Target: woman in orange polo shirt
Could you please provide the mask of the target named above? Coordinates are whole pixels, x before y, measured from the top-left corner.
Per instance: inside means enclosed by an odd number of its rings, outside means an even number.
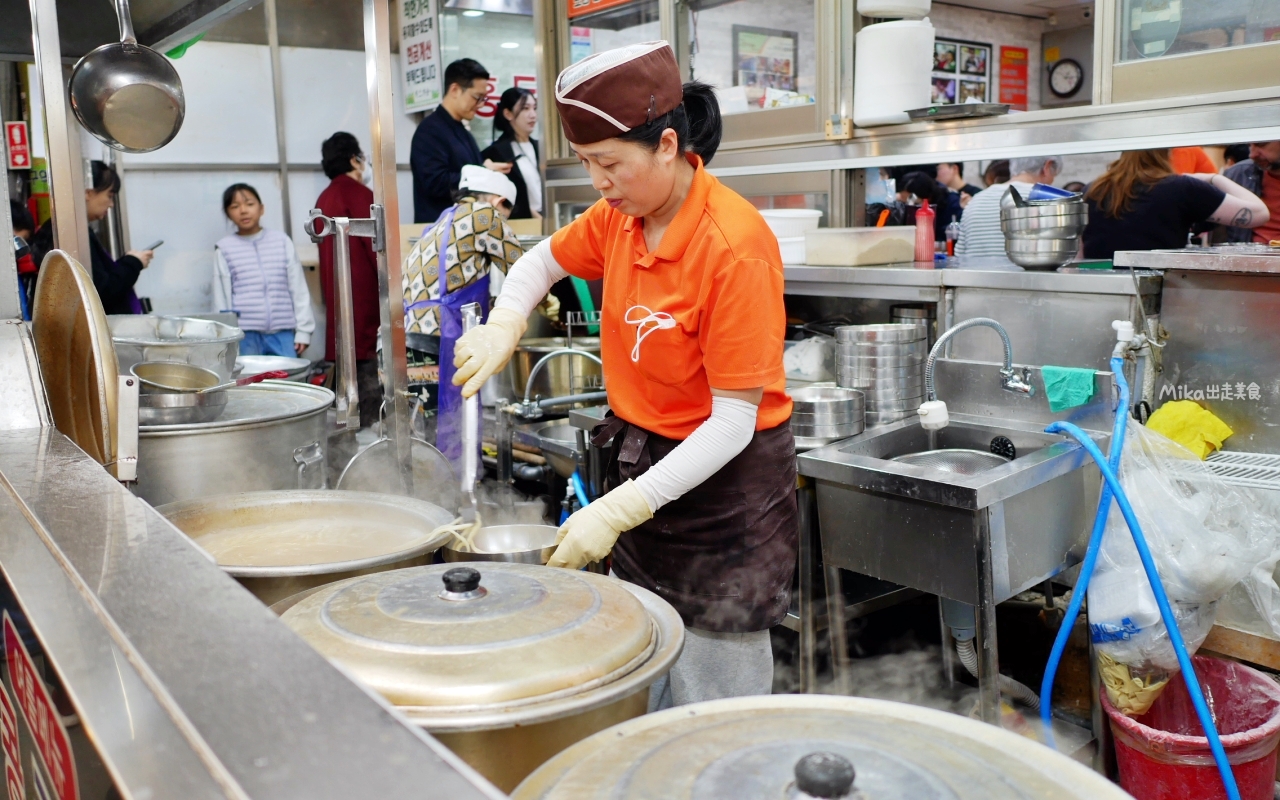
[[[612,552],[615,575],[660,594],[679,610],[687,626],[686,647],[668,679],[651,694],[651,708],[771,691],[773,669],[768,629],[782,621],[788,608],[797,539],[794,445],[782,361],[785,320],[782,265],[776,239],[755,208],[704,170],[721,140],[719,108],[710,86],[681,82],[674,52],[662,41],[602,52],[568,68],[557,78],[556,97],[564,132],[603,198],[577,219],[513,264],[487,323],[460,338],[455,349],[456,381],[468,397],[508,361],[525,329],[525,319],[553,283],[567,275],[603,280],[601,349],[611,414],[592,435],[597,447],[612,441],[607,493],[566,520],[551,565],[577,569]]]

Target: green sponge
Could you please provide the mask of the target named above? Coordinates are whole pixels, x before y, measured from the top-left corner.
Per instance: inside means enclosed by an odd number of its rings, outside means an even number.
[[[1043,366],[1041,370],[1051,412],[1057,412],[1083,405],[1088,402],[1094,393],[1095,371],[1090,369],[1049,366]]]

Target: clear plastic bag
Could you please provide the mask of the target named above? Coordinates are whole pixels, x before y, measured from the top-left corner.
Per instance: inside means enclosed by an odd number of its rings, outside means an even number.
[[[796,342],[787,342],[784,352],[784,368],[787,379],[815,382],[831,381],[835,379],[834,374],[835,341],[829,337],[821,336],[815,336]]]
[[[1120,481],[1138,519],[1187,646],[1194,653],[1212,628],[1218,600],[1274,551],[1279,537],[1276,518],[1252,491],[1231,485],[1211,472],[1193,453],[1167,438],[1130,421],[1121,463]],[[1097,650],[1139,672],[1176,671],[1178,664],[1127,525],[1117,505],[1113,502],[1097,566],[1088,591],[1090,630]],[[1280,613],[1280,588],[1276,591],[1277,609]]]

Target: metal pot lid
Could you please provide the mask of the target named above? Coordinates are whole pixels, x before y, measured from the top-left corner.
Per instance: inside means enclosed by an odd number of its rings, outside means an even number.
[[[114,464],[118,445],[116,438],[119,367],[103,308],[89,272],[65,252],[53,249],[46,257],[41,267],[33,304],[32,336],[55,427],[101,464]]]
[[[617,725],[571,746],[534,772],[512,794],[513,800],[589,800],[718,800],[722,798],[874,798],[878,800],[1109,800],[1129,797],[1123,791],[1086,767],[1035,742],[992,726],[945,712],[889,701],[813,695],[781,695],[720,700],[675,708]]]
[[[173,432],[213,432],[235,426],[268,422],[305,415],[328,408],[334,401],[334,393],[326,388],[288,381],[264,381],[258,384],[226,390],[228,397],[225,409],[217,419],[211,422],[176,425],[141,426],[140,431],[142,435]]]
[[[434,551],[450,537],[450,533],[438,530],[452,521],[453,513],[430,503],[394,495],[365,492],[302,491],[290,490],[239,493],[198,498],[166,504],[155,509],[218,561],[219,566],[233,576],[262,578],[335,573],[386,565]]]
[[[623,678],[648,660],[656,643],[653,623],[643,604],[616,579],[589,573],[513,563],[484,563],[475,568],[446,564],[397,570],[340,581],[301,601],[280,618],[326,657],[338,663],[398,707],[426,707],[431,711],[487,712],[500,703],[507,712],[521,705],[581,693]]]

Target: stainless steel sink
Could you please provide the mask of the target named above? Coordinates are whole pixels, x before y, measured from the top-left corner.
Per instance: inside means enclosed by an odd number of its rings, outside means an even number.
[[[525,445],[538,448],[556,473],[562,477],[567,478],[571,476],[577,467],[579,456],[577,445],[578,430],[564,420],[550,422],[537,422],[515,426],[512,437],[518,442]]]
[[[1080,447],[1062,437],[1044,434],[1038,424],[1014,422],[995,424],[989,419],[953,413],[950,426],[931,433],[921,428],[916,417],[876,429],[798,456],[800,473],[815,480],[824,563],[975,605],[999,602],[1042,582],[1077,562],[1082,555],[1098,496],[1099,474]],[[938,449],[992,450],[992,440],[1007,454],[1011,444],[1015,457],[1006,463],[969,475],[890,460],[898,456]],[[1106,436],[1095,436],[1105,451]]]

